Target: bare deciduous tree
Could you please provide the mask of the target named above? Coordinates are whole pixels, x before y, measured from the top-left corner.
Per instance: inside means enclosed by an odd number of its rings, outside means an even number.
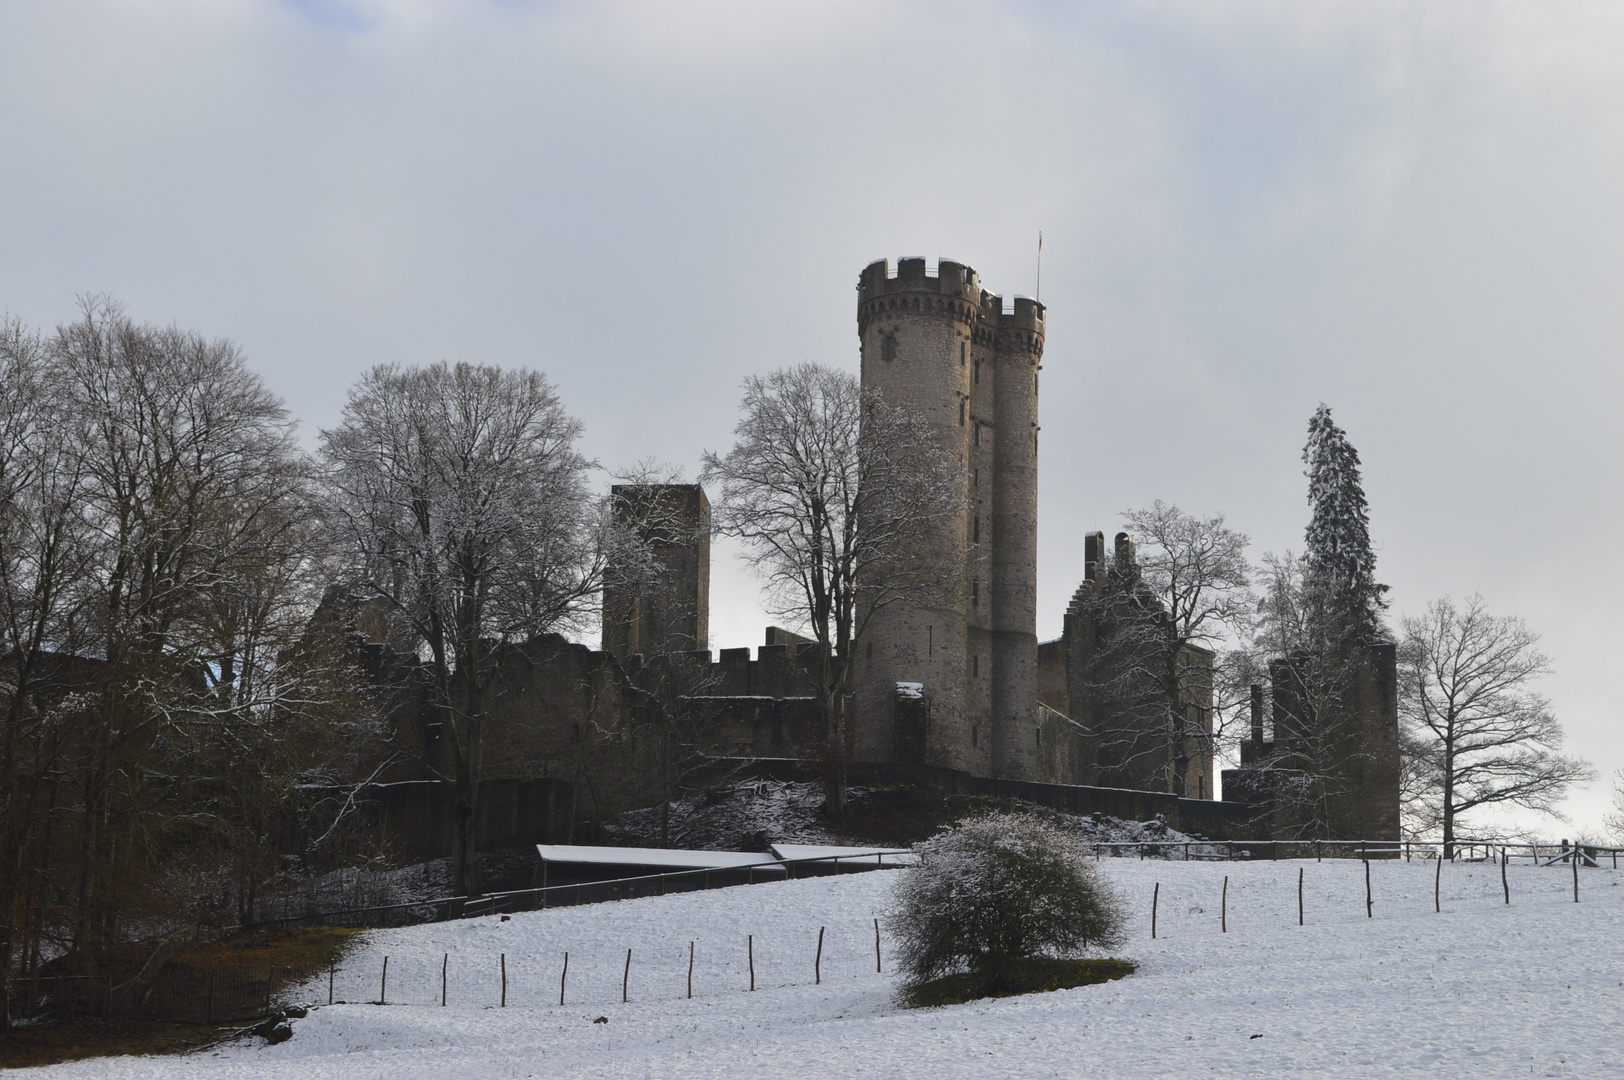
[[[833,772],[827,783],[829,812],[841,816],[845,809],[845,766],[851,735],[847,714],[853,641],[860,637],[875,612],[904,599],[928,600],[946,590],[950,569],[927,557],[939,522],[963,500],[963,479],[922,418],[862,389],[850,373],[808,363],[746,380],[735,445],[726,455],[706,453],[702,482],[718,485],[717,528],[744,541],[756,570],[765,578],[769,611],[808,630],[818,645],[813,680],[824,719]]]
[[[88,972],[129,927],[196,910],[197,864],[173,855],[202,850],[250,821],[283,793],[244,783],[242,767],[264,761],[323,722],[324,690],[340,674],[311,654],[296,669],[281,662],[308,609],[305,542],[310,521],[308,473],[281,404],[249,370],[235,345],[180,330],[137,325],[113,302],[93,297],[77,320],[42,338],[11,324],[0,334],[7,386],[0,418],[0,659],[5,733],[4,832],[6,931],[11,967],[32,970],[51,951]]]
[[[547,380],[538,372],[443,362],[426,368],[377,367],[351,390],[340,425],[321,434],[333,515],[355,579],[389,599],[410,625],[428,653],[448,758],[441,778],[454,790],[453,864],[457,888],[472,897],[481,890],[473,855],[488,690],[496,674],[494,656],[503,643],[527,639],[572,623],[599,586],[604,561],[599,513],[585,486],[590,462],[574,449],[582,425],[567,414]]]
[[[1612,810],[1604,816],[1604,822],[1607,828],[1611,830],[1617,839],[1624,842],[1624,768],[1615,772],[1612,796]]]
[[[1251,782],[1271,792],[1274,807],[1274,826],[1284,835],[1307,837],[1341,837],[1341,819],[1367,759],[1356,717],[1348,709],[1366,665],[1365,647],[1356,632],[1331,626],[1307,579],[1307,560],[1265,552],[1261,561],[1261,594],[1248,674],[1255,678],[1266,672],[1273,691],[1264,698],[1274,723],[1274,754],[1249,766],[1255,777]],[[1273,711],[1277,699],[1288,704],[1284,713]]]
[[[1126,530],[1138,543],[1132,550],[1120,550],[1111,571],[1089,595],[1088,621],[1098,638],[1086,678],[1107,708],[1094,726],[1103,757],[1131,773],[1153,768],[1161,788],[1184,796],[1191,757],[1207,757],[1214,745],[1212,706],[1217,651],[1246,634],[1256,605],[1250,590],[1250,568],[1244,554],[1249,538],[1229,528],[1222,515],[1202,519],[1158,500],[1152,507],[1123,513]]]
[[[1431,603],[1424,616],[1404,619],[1400,669],[1400,716],[1417,739],[1423,772],[1431,778],[1418,797],[1433,806],[1441,827],[1446,859],[1453,851],[1461,816],[1483,807],[1516,806],[1555,814],[1557,804],[1570,785],[1593,778],[1590,764],[1558,753],[1565,736],[1546,699],[1532,690],[1532,684],[1549,670],[1547,657],[1538,650],[1538,636],[1517,618],[1490,615],[1478,595],[1458,606],[1447,597]]]

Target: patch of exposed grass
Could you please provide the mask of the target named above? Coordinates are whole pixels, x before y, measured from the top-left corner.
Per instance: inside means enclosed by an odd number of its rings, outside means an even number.
[[[1136,971],[1136,965],[1128,961],[1113,959],[1059,959],[1035,958],[1019,962],[989,985],[982,976],[966,973],[950,975],[921,984],[903,993],[903,1004],[909,1007],[931,1007],[963,1003],[988,997],[1005,997],[1092,985],[1125,977]]]
[[[296,974],[305,975],[324,970],[337,961],[352,942],[358,931],[346,928],[330,927],[306,927],[272,931],[245,931],[211,942],[198,945],[173,957],[169,963],[192,968],[225,967],[260,967],[291,968]]]
[[[223,1026],[117,1017],[107,1020],[88,1015],[43,1018],[0,1036],[0,1068],[12,1068],[104,1056],[184,1053],[240,1029],[240,1022]],[[352,944],[358,931],[346,928],[313,927],[263,932],[245,931],[188,949],[164,962],[165,971],[181,968],[198,969],[221,968],[279,969],[297,978],[325,971]]]
[[[130,1019],[103,1020],[93,1017],[74,1017],[22,1026],[0,1037],[0,1069],[42,1065],[94,1057],[180,1053],[197,1048],[236,1028]]]

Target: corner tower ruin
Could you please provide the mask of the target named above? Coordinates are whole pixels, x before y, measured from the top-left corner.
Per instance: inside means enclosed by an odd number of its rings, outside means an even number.
[[[1036,559],[1036,492],[1038,441],[1038,376],[1045,332],[1045,309],[1034,300],[1018,296],[1007,313],[1001,297],[983,290],[974,269],[943,259],[932,276],[923,258],[904,258],[893,269],[885,259],[871,264],[860,274],[858,308],[862,387],[926,418],[942,445],[962,466],[962,510],[944,519],[926,557],[943,558],[953,570],[950,595],[938,606],[902,602],[878,612],[857,652],[858,757],[870,760],[918,760],[987,776],[1032,780],[1041,737],[1037,725]],[[925,709],[897,708],[897,683],[922,683]],[[923,733],[901,728],[921,722]]]

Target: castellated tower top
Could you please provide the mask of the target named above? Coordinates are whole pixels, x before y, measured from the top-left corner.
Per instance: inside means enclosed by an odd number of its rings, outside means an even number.
[[[928,292],[979,304],[983,295],[978,274],[970,267],[948,260],[941,260],[936,276],[928,275],[924,257],[902,258],[897,263],[896,275],[891,276],[889,260],[878,260],[868,265],[861,274],[859,289],[863,300],[909,293]]]
[[[1024,331],[1041,339],[1044,332],[1044,306],[1031,298],[1016,296],[1012,313],[1004,313],[1002,297],[982,289],[979,276],[973,268],[950,260],[941,260],[934,276],[928,273],[924,257],[898,259],[894,276],[888,260],[878,260],[865,267],[859,280],[859,334],[865,330],[870,319],[893,312],[943,316],[971,326],[978,325],[987,329]]]

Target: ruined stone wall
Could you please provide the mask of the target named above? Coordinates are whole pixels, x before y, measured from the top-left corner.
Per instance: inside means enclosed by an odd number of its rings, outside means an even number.
[[[1192,645],[1181,650],[1177,663],[1181,676],[1180,697],[1185,723],[1183,740],[1167,715],[1166,695],[1157,679],[1135,675],[1145,664],[1161,662],[1140,652],[1143,645],[1121,635],[1123,624],[1166,619],[1160,602],[1137,582],[1132,541],[1125,533],[1116,536],[1113,561],[1107,565],[1105,534],[1093,531],[1085,536],[1085,576],[1068,609],[1060,642],[1047,644],[1049,694],[1061,696],[1053,666],[1063,664],[1065,713],[1088,733],[1088,750],[1071,782],[1149,790],[1167,790],[1174,760],[1182,754],[1184,766],[1183,798],[1215,799],[1212,733],[1212,652]]]
[[[1390,642],[1359,646],[1346,667],[1329,676],[1317,676],[1307,657],[1278,658],[1270,662],[1270,694],[1274,722],[1273,739],[1262,739],[1260,701],[1254,707],[1259,718],[1253,739],[1242,745],[1241,768],[1223,771],[1225,798],[1251,803],[1257,809],[1275,838],[1395,840],[1399,837],[1400,758],[1398,733],[1396,647]]]
[[[1037,651],[1037,699],[1042,705],[1066,715],[1069,706],[1066,677],[1066,638],[1062,638],[1039,643]]]

